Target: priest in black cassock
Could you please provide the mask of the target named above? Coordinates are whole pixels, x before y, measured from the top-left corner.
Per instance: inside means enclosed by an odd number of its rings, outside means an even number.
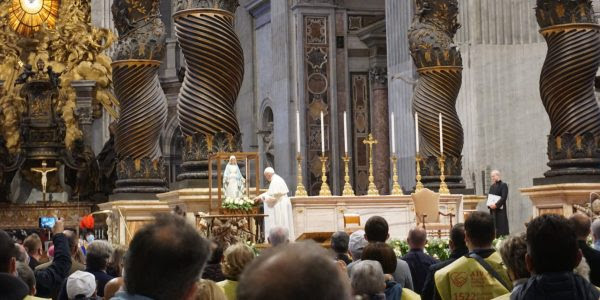
[[[500,172],[497,170],[493,170],[491,173],[492,184],[489,190],[489,194],[496,195],[502,197],[496,203],[489,206],[490,212],[494,218],[494,220],[496,231],[496,237],[502,236],[509,235],[509,228],[507,214],[507,208],[506,203],[508,196],[508,185],[501,180],[500,176]]]

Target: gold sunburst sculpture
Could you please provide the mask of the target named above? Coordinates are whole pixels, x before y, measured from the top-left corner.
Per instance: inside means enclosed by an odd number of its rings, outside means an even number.
[[[12,0],[12,3],[9,14],[9,23],[11,28],[16,32],[24,36],[32,37],[33,33],[39,30],[42,24],[46,24],[50,28],[54,28],[58,14],[60,0]]]

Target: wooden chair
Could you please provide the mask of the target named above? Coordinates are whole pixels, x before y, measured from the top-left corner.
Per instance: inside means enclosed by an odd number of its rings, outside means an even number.
[[[417,226],[421,226],[426,230],[438,232],[438,237],[442,237],[442,230],[449,232],[453,225],[452,218],[456,215],[450,212],[446,213],[439,211],[439,202],[440,194],[432,191],[426,188],[425,188],[416,193],[412,193],[411,196],[413,200]],[[440,216],[446,216],[450,217],[450,224],[441,223]]]
[[[352,232],[358,229],[363,229],[361,228],[360,215],[358,214],[348,213],[343,215],[344,224],[344,228],[347,233],[349,231]],[[356,225],[354,226],[348,226],[350,225]]]

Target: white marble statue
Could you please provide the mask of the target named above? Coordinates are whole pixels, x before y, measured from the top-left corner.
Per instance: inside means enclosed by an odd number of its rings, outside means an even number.
[[[291,202],[287,195],[289,191],[287,186],[284,180],[274,172],[273,168],[269,167],[265,169],[264,174],[265,178],[270,182],[268,191],[255,198],[255,201],[262,201],[264,204],[264,214],[268,215],[264,221],[264,231],[267,236],[271,228],[278,226],[287,228],[289,232],[289,236],[292,241],[295,239],[293,216]]]
[[[236,156],[231,156],[223,174],[223,188],[225,191],[225,198],[232,200],[243,198],[244,194],[245,184],[245,179],[242,174],[237,164]]]

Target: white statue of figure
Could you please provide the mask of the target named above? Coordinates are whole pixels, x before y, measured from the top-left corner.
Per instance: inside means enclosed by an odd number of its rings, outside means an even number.
[[[236,199],[243,198],[244,194],[245,184],[245,179],[242,174],[237,164],[236,156],[231,156],[223,174],[223,187],[225,190],[225,199]]]
[[[264,170],[264,177],[270,182],[268,191],[256,197],[253,201],[262,201],[264,204],[264,214],[269,215],[264,220],[264,231],[267,236],[272,228],[278,226],[283,227],[288,229],[290,239],[293,240],[295,239],[293,218],[291,202],[287,195],[289,191],[287,186],[283,178],[276,174],[273,168],[269,167]]]

